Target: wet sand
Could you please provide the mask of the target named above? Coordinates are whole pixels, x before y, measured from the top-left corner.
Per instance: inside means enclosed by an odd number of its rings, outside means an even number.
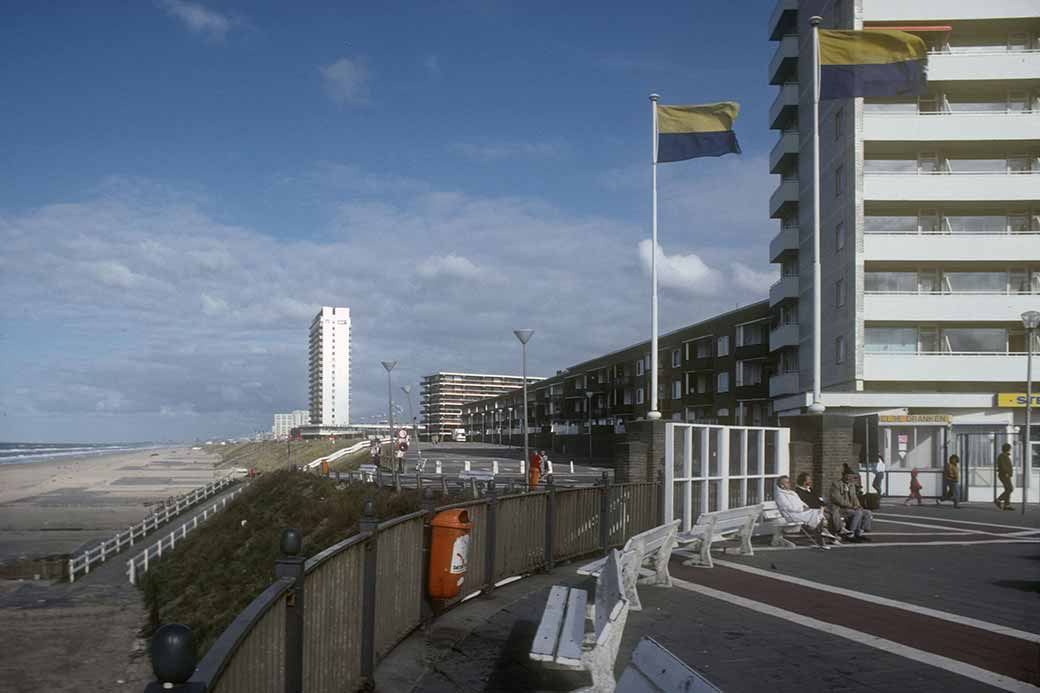
[[[218,456],[188,447],[153,449],[17,464],[0,465],[0,563],[16,559],[70,553],[143,519],[157,502],[206,484],[218,476]]]

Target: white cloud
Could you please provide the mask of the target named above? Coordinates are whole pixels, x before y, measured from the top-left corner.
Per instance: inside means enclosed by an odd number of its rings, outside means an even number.
[[[473,279],[481,277],[484,273],[477,265],[467,258],[453,254],[438,256],[433,256],[426,259],[418,265],[417,272],[421,277],[428,279],[447,277],[462,279]]]
[[[363,60],[344,57],[331,64],[320,68],[327,93],[337,104],[363,105],[369,102],[368,84],[370,77],[369,70]]]
[[[659,287],[669,288],[700,295],[713,295],[718,292],[721,281],[721,273],[710,267],[696,254],[692,253],[684,255],[677,254],[668,256],[659,242],[657,248],[656,261]],[[645,272],[649,274],[651,266],[651,240],[645,239],[639,242],[639,256]]]
[[[776,270],[764,272],[757,271],[740,262],[734,262],[732,265],[732,274],[734,282],[738,287],[760,294],[765,294],[769,288],[778,278]]]
[[[219,297],[211,296],[203,292],[201,296],[202,311],[205,316],[218,316],[228,312],[228,305],[226,301]]]
[[[502,141],[490,141],[476,142],[457,142],[451,146],[453,150],[472,160],[484,163],[515,159],[553,159],[561,157],[564,152],[564,146],[555,143],[545,142]]]
[[[90,263],[88,268],[93,277],[103,284],[111,287],[122,288],[130,288],[140,283],[144,277],[135,273],[120,262],[110,260]]]
[[[239,22],[230,16],[205,7],[198,3],[187,0],[160,0],[159,4],[168,14],[181,22],[189,31],[206,37],[212,40],[221,40]]]

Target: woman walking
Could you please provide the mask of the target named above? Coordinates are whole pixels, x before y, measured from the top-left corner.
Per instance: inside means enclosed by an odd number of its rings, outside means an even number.
[[[943,501],[948,499],[952,500],[955,508],[959,508],[960,485],[959,458],[956,454],[950,456],[943,470],[943,481],[944,487],[942,496],[935,499],[938,506]]]

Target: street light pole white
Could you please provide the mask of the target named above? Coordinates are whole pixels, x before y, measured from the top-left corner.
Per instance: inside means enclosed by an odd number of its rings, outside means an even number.
[[[651,216],[651,281],[652,285],[651,304],[651,386],[650,409],[647,414],[647,420],[657,420],[662,417],[658,407],[658,296],[656,260],[657,240],[657,103],[660,98],[658,94],[654,93],[649,95],[652,113],[652,154],[651,169],[652,173]]]
[[[592,415],[591,404],[595,393],[586,390],[585,395],[587,399],[588,429],[588,444],[590,464],[591,464],[592,452]]]
[[[820,252],[820,215],[821,184],[820,177],[819,91],[819,25],[822,20],[820,16],[814,16],[809,19],[812,29],[812,85],[813,177],[813,400],[808,409],[811,413],[821,414],[826,410],[822,400],[822,372],[821,365],[822,343],[822,327],[821,323],[822,299]]]
[[[521,468],[528,463],[529,457],[528,405],[527,379],[526,356],[526,347],[528,342],[534,333],[534,330],[527,329],[514,330],[514,334],[520,342],[522,346],[522,368],[523,390],[523,427],[522,425],[524,443],[523,448],[523,461]]]
[[[408,400],[409,410],[409,415],[412,421],[413,434],[415,438],[416,453],[417,459],[416,466],[418,470],[422,465],[420,438],[417,427],[417,420],[415,416],[411,397],[412,387],[409,383],[401,387],[402,391],[406,394]]]
[[[382,361],[381,363],[387,373],[388,401],[388,422],[389,436],[391,440],[391,463],[393,459],[392,454],[393,439],[394,435],[393,428],[392,393],[391,372],[398,362],[396,361]]]
[[[1034,332],[1040,324],[1040,311],[1027,311],[1020,316],[1026,330],[1027,350],[1027,395],[1023,460],[1021,514],[1025,513],[1028,500],[1028,493],[1031,480],[1031,464],[1032,460],[1031,441],[1032,380],[1032,346]]]

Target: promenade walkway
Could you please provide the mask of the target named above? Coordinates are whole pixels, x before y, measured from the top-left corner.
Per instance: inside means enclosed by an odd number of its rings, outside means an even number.
[[[906,508],[886,503],[878,514],[872,542],[823,551],[802,547],[782,551],[759,545],[753,558],[718,552],[714,570],[684,567],[677,555],[672,562],[673,589],[642,588],[643,611],[630,614],[616,669],[621,672],[640,637],[650,634],[729,693],[737,691],[1040,691],[1040,627],[1036,620],[1040,590],[1040,512],[1023,516],[984,506]],[[416,633],[385,660],[376,674],[382,691],[455,691],[568,690],[588,682],[581,674],[548,671],[528,661],[527,652],[551,584],[591,584],[574,573],[577,564],[503,586],[487,598],[476,598],[438,620],[426,633]]]

